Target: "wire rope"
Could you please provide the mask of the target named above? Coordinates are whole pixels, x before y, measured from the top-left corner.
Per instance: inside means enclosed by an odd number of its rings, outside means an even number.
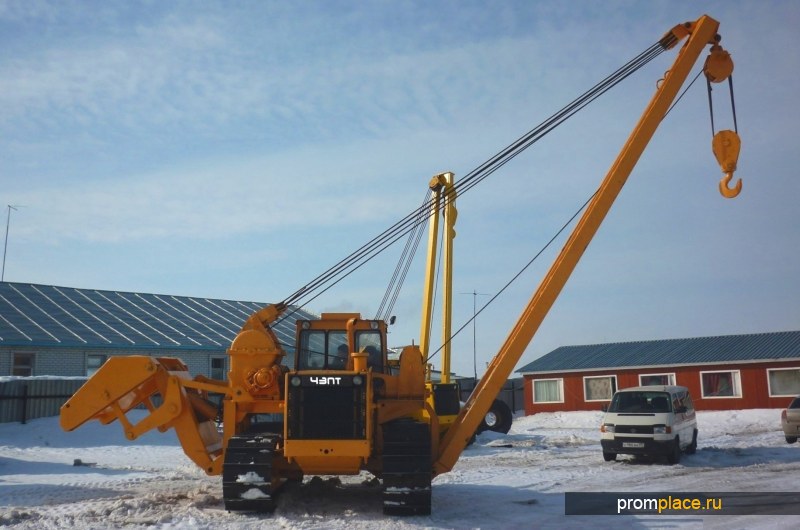
[[[506,164],[585,107],[648,63],[665,50],[664,42],[660,42],[653,45],[547,119],[488,160],[471,171],[445,194],[445,202],[456,196],[462,195]],[[298,310],[314,300],[371,260],[428,219],[432,212],[430,198],[420,206],[284,299],[282,304],[294,306]]]

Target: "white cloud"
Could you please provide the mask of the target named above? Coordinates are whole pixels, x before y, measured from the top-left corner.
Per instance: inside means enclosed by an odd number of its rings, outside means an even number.
[[[222,138],[230,127],[271,138],[289,137],[293,141],[311,136],[330,138],[344,134],[381,134],[386,131],[460,122],[468,115],[481,116],[502,111],[525,95],[542,65],[558,66],[541,42],[560,39],[558,34],[495,39],[470,42],[456,38],[433,49],[417,45],[403,49],[390,48],[386,37],[376,44],[388,47],[385,54],[371,52],[369,40],[331,42],[324,55],[302,54],[302,35],[283,43],[284,51],[267,47],[278,39],[291,37],[278,21],[266,21],[262,34],[236,34],[237,20],[214,14],[190,17],[171,15],[130,28],[107,29],[105,36],[34,46],[23,56],[0,65],[0,125],[36,136],[41,131],[64,137],[77,127],[101,139],[108,135],[132,134],[135,141],[144,141],[154,127],[163,136],[183,135]],[[334,38],[331,28],[326,35],[316,37],[324,43]]]
[[[119,242],[158,238],[217,239],[308,226],[346,226],[362,222],[391,224],[391,220],[406,213],[417,205],[414,199],[387,202],[385,192],[394,188],[402,197],[404,184],[380,182],[380,169],[360,166],[357,148],[344,146],[336,150],[320,148],[303,150],[281,156],[239,160],[217,161],[207,166],[196,164],[145,174],[137,174],[30,188],[21,184],[13,194],[14,200],[27,205],[26,220],[17,227],[17,232],[27,237],[55,242],[61,239],[101,242]],[[410,186],[414,197],[422,196],[426,179],[420,177],[418,185]],[[333,170],[327,168],[319,161],[330,161]]]

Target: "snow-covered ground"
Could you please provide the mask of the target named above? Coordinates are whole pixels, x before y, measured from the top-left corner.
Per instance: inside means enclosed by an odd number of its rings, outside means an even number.
[[[369,476],[311,479],[282,493],[273,516],[227,513],[222,506],[220,477],[208,477],[184,456],[174,433],[149,433],[135,442],[126,441],[118,424],[103,426],[94,421],[72,433],[61,432],[57,418],[37,419],[26,425],[0,424],[0,525],[15,528],[150,528],[245,529],[266,527],[312,529],[444,529],[583,528],[589,525],[620,525],[625,528],[800,528],[800,516],[564,516],[564,492],[703,492],[800,491],[800,444],[787,445],[780,429],[780,410],[698,412],[700,434],[698,451],[674,466],[623,457],[609,464],[602,460],[599,439],[600,411],[541,414],[516,419],[509,435],[484,434],[463,454],[455,469],[434,480],[432,516],[389,519],[382,514],[379,488]],[[94,465],[73,466],[75,458]]]

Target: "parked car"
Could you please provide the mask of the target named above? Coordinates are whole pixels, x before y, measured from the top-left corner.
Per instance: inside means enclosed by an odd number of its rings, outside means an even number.
[[[691,454],[696,451],[698,433],[695,410],[688,389],[681,386],[642,386],[618,390],[613,396],[610,404],[606,410],[601,427],[601,441],[603,456],[606,461],[613,461],[620,454],[655,456],[665,455],[669,464],[675,464],[680,461],[681,453]]]
[[[787,408],[782,411],[781,418],[781,422],[786,441],[786,442],[791,444],[797,442],[798,438],[800,435],[800,396],[796,396],[792,401]]]

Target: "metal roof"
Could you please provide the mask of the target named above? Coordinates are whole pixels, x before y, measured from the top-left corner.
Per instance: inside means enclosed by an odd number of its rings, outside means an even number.
[[[777,360],[800,359],[800,331],[692,338],[560,347],[517,370],[521,374],[605,369],[650,366],[696,365]]]
[[[84,289],[20,283],[0,282],[0,346],[52,346],[75,347],[185,349],[227,349],[246,318],[267,304],[262,303],[167,295]],[[295,339],[295,320],[300,319],[314,319],[318,317],[306,311],[298,310],[272,327],[279,341],[293,351]]]

